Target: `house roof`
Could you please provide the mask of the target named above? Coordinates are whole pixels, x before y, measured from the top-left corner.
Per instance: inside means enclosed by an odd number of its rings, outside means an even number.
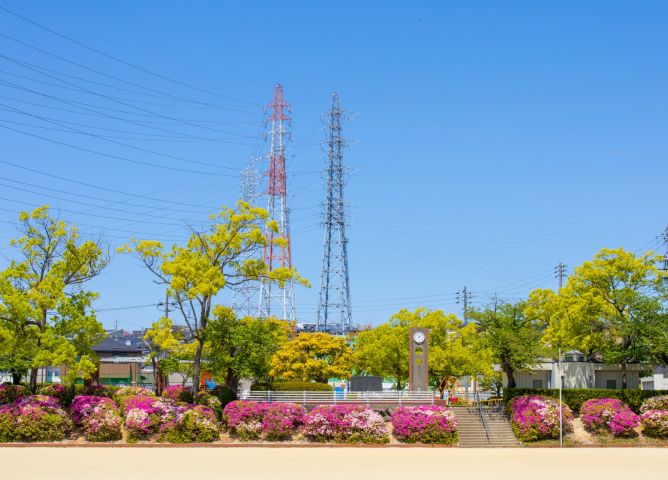
[[[107,337],[101,343],[96,346],[92,347],[92,350],[96,352],[115,353],[123,353],[141,355],[141,349],[136,347],[129,346],[123,343],[117,341],[111,338]]]

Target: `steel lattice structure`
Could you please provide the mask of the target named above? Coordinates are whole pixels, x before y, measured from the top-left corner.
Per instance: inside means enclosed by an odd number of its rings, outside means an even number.
[[[331,109],[328,118],[329,139],[327,143],[328,167],[324,172],[324,176],[327,198],[324,208],[324,218],[325,236],[318,308],[316,320],[316,330],[320,331],[348,333],[352,325],[347,248],[347,239],[345,234],[346,218],[344,194],[345,177],[346,173],[343,164],[343,151],[347,142],[342,136],[342,125],[346,112],[341,110],[339,97],[336,93],[332,96]]]
[[[271,137],[270,165],[268,174],[268,187],[265,192],[268,202],[269,222],[276,220],[280,231],[275,232],[268,228],[265,229],[266,243],[263,255],[269,273],[277,268],[292,268],[289,220],[289,211],[287,203],[286,167],[285,162],[286,140],[291,138],[290,132],[286,128],[286,124],[291,127],[291,119],[285,114],[285,110],[291,113],[291,105],[283,100],[283,88],[277,84],[274,91],[274,101],[265,108],[272,108],[272,114],[266,121],[271,121],[272,129],[268,133]],[[293,280],[286,282],[284,288],[274,285],[266,277],[262,279],[260,293],[260,317],[265,318],[273,315],[279,319],[294,322],[295,318]]]
[[[260,283],[258,280],[246,279],[243,283],[235,287],[232,300],[232,307],[239,317],[246,316],[257,317],[259,314],[258,293],[260,290]],[[247,167],[241,173],[240,200],[247,202],[253,208],[258,206],[258,199],[261,195],[259,189],[261,182],[262,175],[256,166],[259,159],[251,156]],[[259,252],[248,252],[243,260],[247,260],[256,258],[260,258]]]

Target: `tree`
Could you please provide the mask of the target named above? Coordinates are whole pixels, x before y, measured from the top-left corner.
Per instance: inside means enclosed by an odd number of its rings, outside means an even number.
[[[429,327],[429,373],[430,383],[437,386],[445,376],[475,375],[491,373],[491,354],[481,343],[475,328],[472,324],[462,328],[462,322],[454,314],[446,315],[440,310],[430,310],[423,307],[412,312],[404,309],[392,316],[388,322],[373,329],[360,332],[355,339],[356,354],[355,369],[393,380],[397,390],[403,390],[409,379],[409,332],[411,327]]]
[[[214,377],[225,379],[225,385],[231,389],[236,395],[238,388],[239,380],[246,378],[260,379],[269,375],[271,368],[271,360],[275,353],[288,341],[288,326],[286,322],[271,318],[261,320],[250,317],[238,318],[233,310],[227,307],[216,306],[205,337],[209,349],[209,353],[206,358],[206,365]]]
[[[193,377],[195,389],[199,389],[201,364],[206,332],[214,305],[214,297],[224,288],[238,286],[246,280],[263,278],[284,287],[286,281],[294,281],[309,287],[308,280],[300,278],[295,268],[278,268],[268,273],[266,263],[246,255],[266,245],[266,239],[260,227],[268,220],[268,213],[260,208],[253,208],[246,202],[238,202],[234,210],[223,206],[220,212],[209,217],[212,222],[208,229],[198,230],[191,226],[191,235],[185,248],[174,244],[169,252],[165,252],[161,243],[156,241],[139,241],[131,238],[131,245],[125,245],[118,251],[131,254],[137,258],[154,274],[156,283],[168,286],[167,295],[174,300],[197,345],[193,363]],[[279,229],[276,220],[266,226],[276,233]],[[276,244],[284,246],[288,245],[284,239],[277,239]]]
[[[622,371],[622,390],[627,388],[627,362],[632,361],[652,361],[665,363],[666,331],[668,327],[665,305],[666,291],[664,279],[667,275],[656,267],[663,258],[650,252],[638,256],[621,248],[616,250],[602,249],[593,260],[575,268],[566,285],[558,294],[541,291],[532,293],[534,309],[528,313],[542,316],[549,321],[545,339],[555,347],[576,348],[591,357],[600,353],[607,364],[620,364]]]
[[[506,374],[509,388],[515,388],[516,384],[514,376],[514,371],[529,369],[536,366],[547,353],[547,349],[542,339],[541,323],[533,317],[525,316],[526,302],[507,303],[495,298],[483,308],[472,308],[469,312],[469,317],[474,320],[481,335],[481,342],[492,352],[494,360],[499,363],[501,367]]]
[[[196,343],[183,343],[183,333],[174,330],[172,320],[166,317],[161,317],[159,321],[152,323],[151,329],[147,330],[144,340],[149,343],[150,351],[147,361],[151,363],[154,373],[156,394],[161,395],[163,384],[161,377],[176,373],[182,376],[184,385],[192,374],[192,365],[196,348]]]
[[[327,383],[329,378],[350,379],[353,363],[353,352],[343,337],[336,337],[326,333],[320,332],[316,333],[302,333],[294,339],[284,345],[284,347],[275,354],[271,362],[271,375],[290,381],[309,381],[314,380],[321,383]]]
[[[20,347],[20,353],[31,356],[30,375],[30,389],[35,393],[37,385],[37,370],[40,366],[53,365],[67,365],[69,370],[64,380],[73,382],[77,375],[87,379],[97,370],[99,361],[91,347],[100,343],[105,337],[105,333],[91,306],[99,294],[82,289],[85,283],[101,273],[111,260],[108,253],[102,249],[100,240],[83,240],[74,225],[68,226],[65,222],[49,216],[49,207],[43,206],[30,213],[21,211],[19,229],[22,238],[10,242],[18,251],[21,260],[12,260],[8,268],[0,273],[0,320],[5,326],[5,332],[12,332],[14,345]]]

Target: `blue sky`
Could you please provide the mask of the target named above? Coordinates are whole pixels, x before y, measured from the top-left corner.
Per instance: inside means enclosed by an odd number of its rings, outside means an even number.
[[[284,85],[285,99],[294,106],[289,165],[293,262],[314,287],[295,291],[298,321],[315,320],[323,238],[318,215],[324,196],[319,171],[324,167],[322,114],[328,109],[332,92],[338,92],[344,109],[354,112],[343,132],[353,142],[344,163],[355,170],[345,189],[350,204],[349,257],[354,324],[382,323],[401,308],[431,307],[461,313],[454,294],[466,285],[480,303],[495,293],[509,300],[525,297],[534,288],[555,288],[554,268],[560,261],[572,267],[592,258],[600,248],[665,249],[656,238],[667,225],[665,186],[667,181],[667,6],[665,2],[321,2],[106,1],[0,1],[0,6],[56,34],[0,9],[0,143],[4,162],[0,167],[0,253],[11,256],[12,223],[20,212],[44,204],[59,208],[61,217],[92,233],[103,233],[116,246],[131,237],[174,243],[186,239],[185,222],[197,222],[238,198],[238,175],[251,154],[266,154],[262,106],[271,102],[275,83]],[[108,328],[117,323],[128,330],[150,325],[160,315],[155,307],[127,308],[158,303],[165,293],[133,259],[121,256],[90,287],[99,293],[99,318]]]

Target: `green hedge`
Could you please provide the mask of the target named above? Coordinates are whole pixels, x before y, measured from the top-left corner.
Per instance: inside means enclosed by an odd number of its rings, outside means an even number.
[[[276,383],[260,383],[251,385],[251,391],[333,391],[332,385],[315,382],[278,382]]]
[[[604,399],[608,398],[621,400],[631,408],[635,413],[639,413],[641,406],[646,399],[656,396],[663,396],[668,395],[668,390],[638,390],[606,389],[562,389],[562,401],[573,410],[579,411],[581,406],[586,400],[593,399]],[[503,395],[507,413],[510,414],[509,407],[509,403],[514,397],[528,395],[539,395],[559,399],[559,389],[508,388],[504,388]]]

